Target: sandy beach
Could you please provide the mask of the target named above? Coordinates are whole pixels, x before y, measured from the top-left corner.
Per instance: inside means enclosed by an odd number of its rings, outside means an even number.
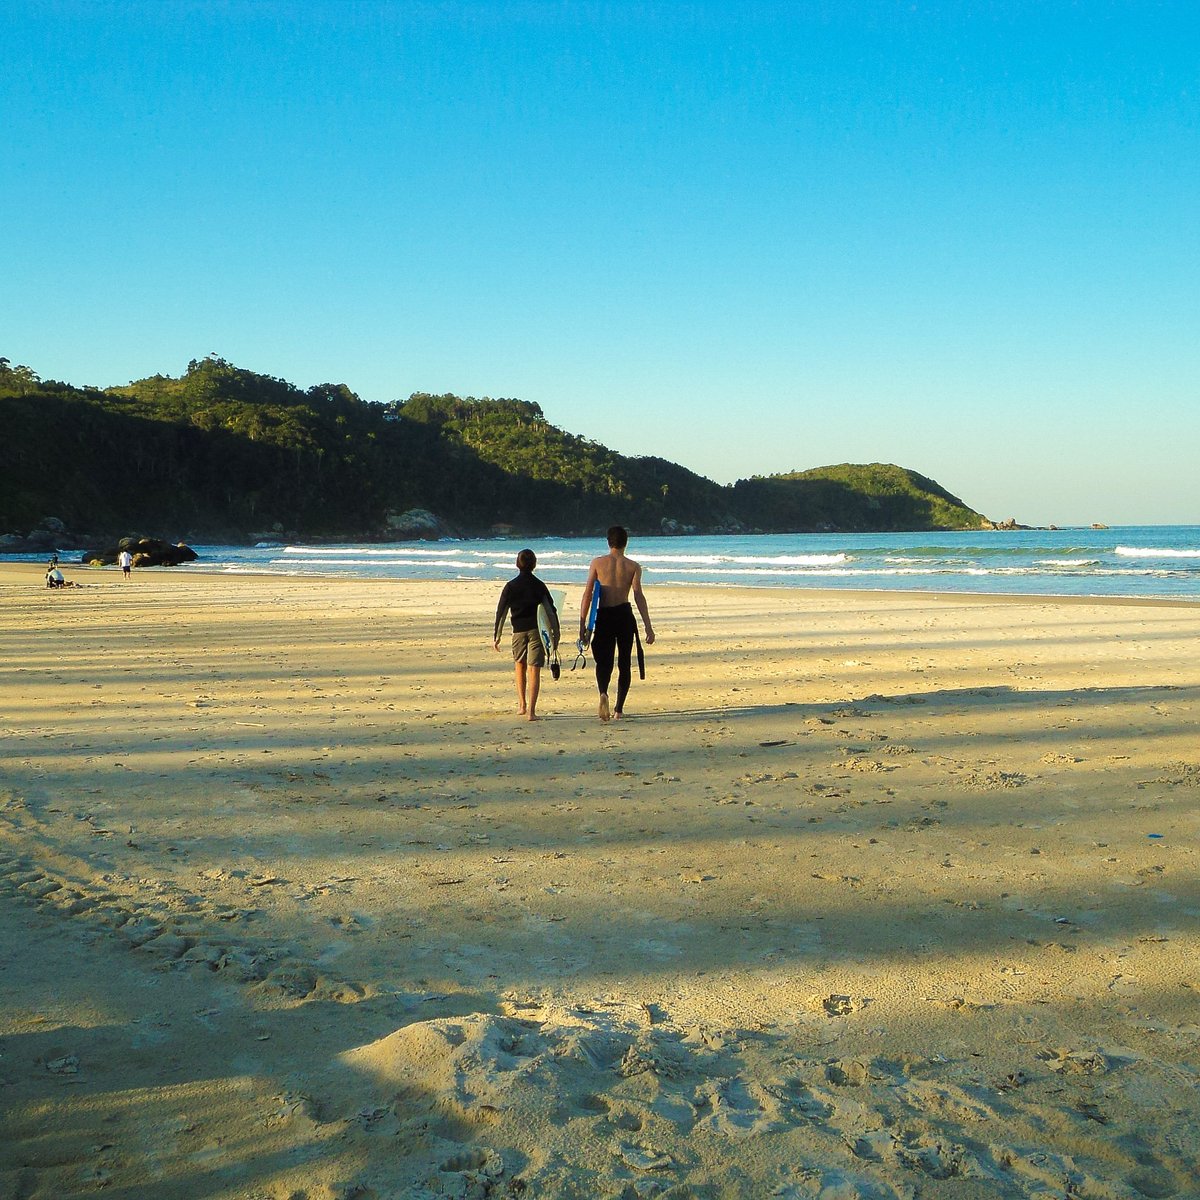
[[[493,584],[334,580],[64,568],[73,588],[45,591],[39,565],[0,565],[0,1199],[31,1200],[78,1196],[316,1200],[526,1197],[557,1200],[1068,1197],[1089,1200],[1200,1196],[1199,605],[896,594],[646,587],[658,638],[620,724],[598,722],[591,669],[544,680],[537,724],[517,719],[511,660],[492,651]]]

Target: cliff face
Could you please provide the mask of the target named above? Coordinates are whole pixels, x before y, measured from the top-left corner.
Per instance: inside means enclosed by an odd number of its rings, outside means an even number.
[[[69,531],[126,532],[236,540],[278,532],[301,537],[393,538],[400,536],[486,535],[501,524],[518,533],[593,533],[617,522],[643,532],[866,530],[982,527],[985,520],[931,481],[888,465],[840,466],[722,486],[661,457],[627,457],[553,426],[538,406],[527,402],[419,394],[389,405],[367,404],[343,385],[325,384],[305,389],[210,358],[192,362],[182,377],[157,376],[105,391],[40,380],[31,370],[0,362],[0,530],[30,531],[53,512]],[[435,514],[432,524],[405,521],[415,509]]]

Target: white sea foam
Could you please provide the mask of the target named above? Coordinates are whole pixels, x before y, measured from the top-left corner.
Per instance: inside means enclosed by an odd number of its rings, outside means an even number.
[[[951,592],[1092,595],[1138,595],[1200,599],[1200,528],[1174,527],[1089,536],[1076,530],[1064,536],[1045,534],[984,539],[954,535],[776,535],[638,539],[633,555],[646,566],[646,580],[654,589],[674,583],[710,587],[943,589]],[[239,547],[196,547],[202,558],[188,570],[380,579],[465,579],[494,581],[498,587],[515,573],[513,559],[523,543],[510,539],[423,542]],[[589,561],[604,548],[594,538],[529,539],[539,556],[539,570],[553,587],[582,585]]]
[[[674,564],[697,564],[718,567],[728,563],[743,566],[762,566],[774,568],[793,567],[817,567],[835,565],[853,561],[853,556],[841,552],[831,554],[756,556],[694,555],[639,555],[639,562],[664,567]]]
[[[1116,555],[1124,557],[1153,558],[1200,558],[1200,549],[1172,549],[1117,546],[1114,551]]]
[[[691,564],[716,565],[725,560],[719,555],[673,555],[665,554],[659,555],[649,554],[642,554],[638,556],[638,561],[643,564],[652,564],[659,566],[670,564]]]
[[[801,571],[785,567],[724,566],[715,570],[701,570],[697,568],[675,568],[670,571],[671,575],[701,575],[711,578],[726,576],[748,576],[755,577],[772,576],[794,578],[899,576],[904,575],[931,575],[948,573],[933,567],[887,570],[875,568],[829,567],[809,569]]]
[[[414,558],[389,558],[383,563],[378,559],[326,558],[309,557],[303,560],[305,566],[369,566],[374,567],[379,565],[420,567],[430,565],[427,560]],[[436,565],[478,570],[488,565],[482,562],[474,562],[458,559],[440,558]],[[271,564],[296,566],[297,564],[286,559],[273,559]]]
[[[731,560],[736,563],[751,565],[758,564],[782,566],[820,567],[842,564],[853,561],[853,557],[845,553],[836,553],[828,555],[804,555],[761,557],[754,556],[738,557]]]
[[[287,570],[274,569],[266,565],[245,565],[229,564],[216,568],[205,566],[198,567],[194,564],[188,564],[190,570],[195,570],[204,573],[210,571],[229,574],[266,575],[284,577],[298,577],[335,578],[344,577],[344,572],[309,570],[307,562],[303,567],[296,565]]]
[[[396,547],[338,547],[316,546],[308,547],[288,546],[283,549],[285,554],[309,556],[332,559],[336,556],[364,556],[393,559],[397,556],[442,557],[460,555],[464,552],[458,548],[436,549],[412,546]]]

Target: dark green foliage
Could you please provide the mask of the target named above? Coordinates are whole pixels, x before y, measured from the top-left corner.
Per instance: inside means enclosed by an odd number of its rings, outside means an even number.
[[[934,482],[908,469],[879,463],[863,465],[843,464],[776,476],[739,481],[734,487],[734,505],[748,523],[767,532],[823,529],[870,532],[976,528],[984,526],[984,519]]]
[[[437,430],[441,446],[457,454],[460,465],[474,462],[484,484],[483,495],[460,495],[460,503],[483,503],[483,510],[471,510],[476,525],[494,510],[493,497],[508,494],[505,521],[532,529],[547,529],[547,516],[559,522],[555,531],[589,530],[620,522],[643,527],[657,527],[665,517],[689,524],[728,523],[726,489],[664,459],[624,457],[597,443],[566,433],[547,422],[539,405],[512,399],[465,399],[419,393],[392,409],[400,417]],[[456,488],[471,482],[455,478]]]
[[[325,384],[303,391],[284,381],[238,369],[218,358],[192,362],[182,379],[157,376],[105,392],[45,382],[18,395],[0,375],[0,413],[6,433],[0,453],[0,527],[21,529],[48,513],[59,515],[71,528],[98,531],[137,528],[234,538],[275,527],[320,535],[368,531],[381,524],[390,504],[412,505],[420,499],[420,485],[397,468],[407,456],[401,429],[387,421],[381,406],[367,405],[342,385]]]
[[[367,404],[342,384],[324,384],[306,389],[211,358],[191,362],[180,379],[160,375],[105,391],[40,380],[32,370],[0,360],[0,530],[26,530],[51,513],[79,532],[140,530],[170,537],[236,539],[273,530],[318,537],[388,537],[388,514],[427,507],[461,535],[485,534],[499,522],[529,534],[595,533],[616,522],[647,534],[667,523],[700,530],[902,529],[979,526],[980,518],[926,479],[893,467],[838,467],[723,486],[658,457],[627,457],[550,425],[538,405],[518,400],[420,394],[387,405]]]

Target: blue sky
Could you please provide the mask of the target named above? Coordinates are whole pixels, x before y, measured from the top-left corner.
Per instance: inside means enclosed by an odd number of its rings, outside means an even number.
[[[420,390],[533,399],[553,423],[627,453],[665,456],[720,481],[839,462],[895,461],[932,477],[990,516],[1039,523],[1200,522],[1200,9],[1192,3],[403,3],[260,0],[8,0],[0,91],[0,353],[54,379],[105,385],[183,369],[208,352],[302,385],[342,381],[367,400],[387,401]]]

